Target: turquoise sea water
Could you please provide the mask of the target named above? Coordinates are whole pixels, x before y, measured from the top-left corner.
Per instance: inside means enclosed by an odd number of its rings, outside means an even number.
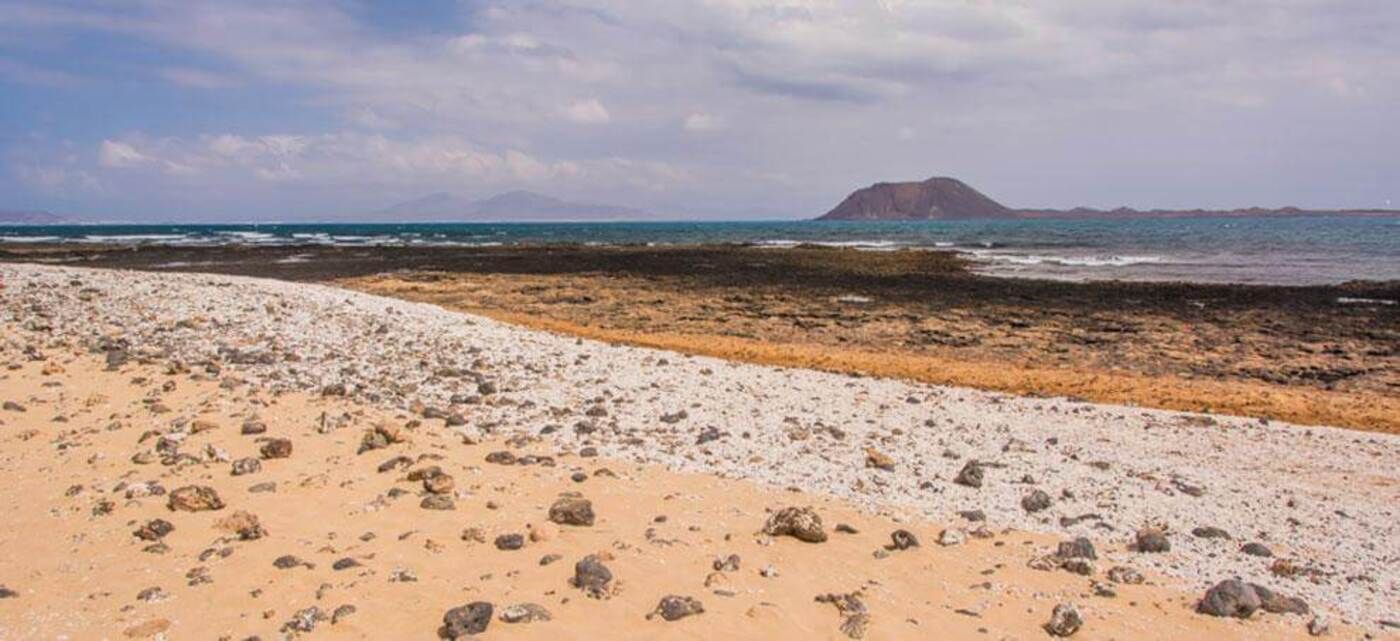
[[[533,243],[633,244],[672,245],[715,243],[753,244],[779,250],[806,242],[866,250],[939,249],[961,252],[975,262],[979,271],[996,275],[1070,279],[1179,280],[1205,282],[1320,284],[1359,280],[1400,280],[1400,217],[1303,217],[1295,218],[1194,218],[1190,219],[861,222],[778,221],[764,222],[541,223],[122,225],[0,226],[0,245],[39,242],[100,243],[142,243],[192,246],[228,244],[377,246],[498,245]]]

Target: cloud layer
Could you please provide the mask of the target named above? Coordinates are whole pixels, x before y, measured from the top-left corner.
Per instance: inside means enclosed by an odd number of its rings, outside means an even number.
[[[74,207],[188,212],[204,193],[208,213],[376,209],[395,199],[443,189],[474,196],[516,187],[684,213],[812,215],[853,187],[877,180],[958,174],[1012,205],[1228,206],[1290,202],[1314,206],[1381,205],[1400,182],[1392,104],[1400,104],[1400,5],[1363,0],[980,2],[960,0],[707,0],[639,3],[616,0],[447,2],[390,24],[370,4],[346,0],[256,1],[144,0],[122,3],[0,1],[0,87],[26,95],[25,106],[0,112],[0,138],[8,179],[36,204],[49,197]],[[89,111],[76,121],[41,116],[76,92],[110,99],[114,116]]]

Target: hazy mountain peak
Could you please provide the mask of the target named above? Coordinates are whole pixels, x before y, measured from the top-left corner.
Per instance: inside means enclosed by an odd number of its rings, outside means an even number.
[[[572,202],[526,190],[513,190],[478,200],[472,200],[444,192],[436,193],[395,205],[380,212],[401,219],[448,221],[559,221],[582,220],[618,220],[643,218],[647,215],[640,210],[614,205]]]

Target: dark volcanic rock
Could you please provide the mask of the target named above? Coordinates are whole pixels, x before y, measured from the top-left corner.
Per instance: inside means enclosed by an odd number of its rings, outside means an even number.
[[[1047,493],[1042,490],[1036,489],[1021,499],[1021,505],[1024,510],[1029,513],[1035,513],[1049,508],[1051,504],[1051,498]]]
[[[289,439],[281,438],[273,438],[264,442],[260,449],[260,455],[265,459],[278,459],[291,457],[292,449],[292,443]]]
[[[891,543],[888,548],[894,550],[904,550],[916,547],[920,547],[920,543],[915,535],[907,530],[901,529],[891,532]]]
[[[1262,609],[1269,613],[1280,614],[1287,613],[1292,614],[1305,615],[1309,613],[1310,609],[1306,602],[1299,598],[1282,595],[1258,584],[1250,584],[1259,598]]]
[[[1226,580],[1220,582],[1208,590],[1197,606],[1197,611],[1211,616],[1226,617],[1247,618],[1262,606],[1262,602],[1258,594],[1251,585],[1239,580]]]
[[[1056,555],[1062,559],[1079,558],[1097,560],[1097,556],[1096,551],[1091,541],[1085,537],[1078,537],[1070,541],[1063,541],[1058,544]]]
[[[1084,623],[1076,607],[1072,604],[1061,603],[1053,609],[1051,618],[1044,626],[1045,631],[1054,637],[1068,637],[1076,633]]]
[[[510,551],[522,549],[525,540],[523,535],[518,533],[511,534],[504,534],[496,537],[494,544],[497,549]]]
[[[250,457],[245,457],[233,461],[231,465],[231,474],[234,476],[239,476],[256,473],[261,470],[261,463],[258,458]]]
[[[1192,535],[1198,538],[1215,539],[1223,539],[1228,540],[1232,538],[1227,531],[1221,528],[1210,526],[1195,527],[1192,531]]]
[[[442,494],[431,494],[422,499],[419,506],[424,509],[435,510],[455,510],[455,502],[450,495]]]
[[[984,469],[976,460],[969,460],[955,477],[954,482],[960,485],[974,488],[978,488],[982,487],[984,476]]]
[[[557,500],[551,505],[548,515],[549,520],[557,524],[577,526],[592,526],[595,521],[595,515],[590,501],[580,497],[566,496]]]
[[[613,576],[611,572],[601,561],[597,555],[589,555],[575,564],[575,575],[571,581],[574,586],[585,591],[591,598],[607,598],[610,594],[610,589]]]
[[[702,603],[696,599],[688,596],[669,595],[662,598],[653,612],[647,615],[647,619],[658,616],[667,621],[673,621],[705,612]]]
[[[1241,552],[1248,555],[1260,557],[1272,557],[1273,555],[1272,551],[1267,547],[1262,544],[1255,542],[1245,543],[1241,548]]]
[[[732,572],[740,570],[741,559],[739,555],[735,554],[731,554],[726,557],[716,558],[712,564],[713,569],[718,572],[727,571]]]
[[[1136,533],[1134,546],[1137,551],[1147,553],[1158,553],[1167,552],[1171,550],[1170,542],[1162,530],[1155,528],[1142,528]]]
[[[133,533],[137,538],[147,541],[155,541],[164,537],[175,529],[174,525],[163,519],[153,519],[142,526]]]
[[[492,603],[477,601],[448,610],[443,617],[443,625],[439,630],[439,636],[446,639],[459,640],[470,639],[474,635],[484,632],[490,623],[494,609]]]

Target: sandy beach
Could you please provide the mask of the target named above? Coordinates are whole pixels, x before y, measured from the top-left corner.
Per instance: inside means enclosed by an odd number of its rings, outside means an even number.
[[[1336,638],[1395,635],[1399,437],[1384,434],[994,393],[904,381],[751,364],[598,342],[521,328],[433,306],[315,285],[213,275],[144,273],[7,264],[0,267],[4,316],[3,505],[15,518],[0,537],[13,553],[0,562],[0,638],[241,638],[307,634],[327,638],[432,637],[452,607],[491,602],[483,638],[589,637],[636,638],[838,638],[1045,638],[1056,605],[1073,604],[1083,623],[1075,638],[1301,638],[1325,625]],[[1246,620],[1196,612],[1206,589],[1236,577],[1275,593]],[[820,516],[825,543],[804,543],[767,524],[782,508],[809,506]],[[550,524],[551,506],[569,491],[591,500],[592,525]],[[597,554],[615,580],[591,596],[569,583],[588,554]],[[187,486],[212,488],[221,508],[193,513],[171,508],[210,503]],[[897,528],[912,534],[920,546],[890,550],[892,537]],[[550,611],[548,622],[506,623],[534,611],[526,602]],[[451,620],[478,626],[484,608],[476,608]],[[1079,536],[1093,546],[1093,561],[1072,543]]]

